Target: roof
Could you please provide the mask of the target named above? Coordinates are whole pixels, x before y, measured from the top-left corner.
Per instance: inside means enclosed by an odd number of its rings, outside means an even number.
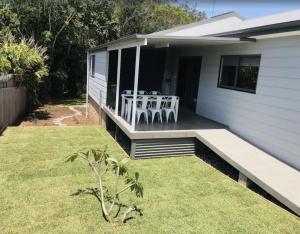
[[[213,36],[250,36],[261,35],[271,33],[278,33],[290,31],[295,31],[300,29],[300,9],[290,11],[256,18],[243,21],[239,28],[231,30],[229,29],[223,33],[217,33]]]
[[[284,29],[291,26],[296,27],[296,26],[300,27],[300,9],[290,11],[256,18],[252,19],[246,20],[236,13],[235,12],[231,12],[202,21],[186,25],[179,27],[154,33],[152,35],[185,36],[225,36],[223,35],[239,36],[238,33],[259,31],[264,34],[263,29],[269,30],[281,28]],[[268,34],[268,31],[264,32]]]
[[[129,43],[133,44],[136,43],[146,43],[143,45],[152,45],[164,43],[170,45],[197,45],[202,44],[209,45],[235,43],[241,43],[245,41],[245,39],[250,37],[254,40],[257,38],[262,39],[258,36],[277,33],[279,37],[286,35],[284,32],[292,32],[300,30],[300,9],[296,10],[290,11],[252,19],[247,20],[235,12],[230,12],[201,21],[149,34],[144,35],[142,34],[135,34],[118,39],[89,50],[91,52],[107,48],[114,47],[117,45]]]
[[[211,27],[215,25],[219,25],[221,22],[225,22],[234,20],[236,22],[241,22],[246,19],[241,16],[235,12],[229,12],[221,15],[219,15],[200,21],[180,26],[165,30],[157,32],[150,34],[151,35],[167,35],[172,36],[170,35],[184,36],[182,35],[189,36],[200,36],[199,33],[199,29],[200,31],[207,28],[207,26]],[[188,32],[192,30],[193,31],[198,30],[197,35],[190,35],[192,34]],[[206,33],[204,33],[204,35],[209,35]],[[201,31],[200,34],[202,34]]]
[[[300,20],[300,9],[296,9],[298,10],[286,11],[288,12],[279,13],[261,17],[253,18],[254,19],[245,20],[241,26],[240,29],[252,28],[264,26],[269,26],[278,24],[283,23],[291,22]],[[227,30],[230,31],[232,30]]]

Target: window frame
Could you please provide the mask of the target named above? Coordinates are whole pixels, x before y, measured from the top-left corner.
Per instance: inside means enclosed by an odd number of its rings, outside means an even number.
[[[222,55],[220,61],[219,73],[218,78],[218,82],[217,87],[220,88],[232,90],[249,93],[256,94],[257,85],[258,81],[260,67],[261,59],[261,54],[253,54],[247,55],[249,54],[242,54],[240,55]],[[259,57],[260,61],[259,62],[258,72],[257,79],[254,90],[236,87],[237,83],[240,65],[240,61],[242,57]],[[229,58],[231,57],[238,57],[238,62],[237,69],[235,73],[234,82],[234,86],[231,86],[221,85],[222,74],[223,70],[223,64],[224,58]]]
[[[94,78],[95,76],[95,64],[96,56],[95,54],[91,54],[89,60],[90,60],[89,63],[89,72],[90,76]]]

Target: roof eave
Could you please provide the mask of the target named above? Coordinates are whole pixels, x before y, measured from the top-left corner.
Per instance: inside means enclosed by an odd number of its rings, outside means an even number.
[[[130,40],[143,39],[147,38],[142,34],[133,34],[131,35],[125,36],[115,40],[108,42],[96,47],[88,49],[87,52],[92,53],[90,52],[95,52],[101,50],[107,49],[107,48],[120,43],[132,41]]]

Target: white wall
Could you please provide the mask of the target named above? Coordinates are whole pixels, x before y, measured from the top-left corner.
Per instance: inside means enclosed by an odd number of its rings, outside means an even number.
[[[103,106],[104,105],[106,104],[107,89],[108,71],[108,53],[105,49],[105,51],[99,51],[92,53],[89,54],[91,55],[95,55],[95,75],[93,78],[90,74],[89,77],[89,96],[92,97],[97,104],[100,104],[100,98]],[[101,94],[101,99],[100,96],[100,92]]]
[[[300,169],[300,36],[263,40],[253,43],[207,47],[179,50],[177,56],[182,55],[202,55],[202,63],[197,104],[197,113],[204,116],[229,126],[232,131],[238,134],[254,144],[280,159]],[[261,61],[257,86],[256,94],[248,93],[225,89],[217,88],[218,77],[221,55],[238,55],[241,54],[261,54]],[[173,69],[177,69],[175,65]]]

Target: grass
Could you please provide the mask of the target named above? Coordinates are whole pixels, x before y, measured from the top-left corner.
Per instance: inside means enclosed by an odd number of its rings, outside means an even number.
[[[99,204],[93,196],[70,196],[78,190],[94,184],[93,176],[84,164],[79,161],[74,164],[64,164],[65,157],[73,152],[83,148],[109,145],[109,152],[117,157],[124,157],[124,154],[104,129],[96,127],[29,127],[8,128],[0,138],[0,233],[138,233],[297,233],[300,229],[300,219],[233,181],[195,157],[185,157],[130,161],[129,167],[140,172],[142,182],[145,188],[145,197],[138,200],[138,204],[144,211],[144,216],[131,220],[125,225],[114,230],[104,221],[99,209]]]
[[[57,105],[66,106],[81,106],[86,104],[86,98],[85,94],[84,94],[77,98],[63,99],[61,99],[53,100],[53,104]]]

